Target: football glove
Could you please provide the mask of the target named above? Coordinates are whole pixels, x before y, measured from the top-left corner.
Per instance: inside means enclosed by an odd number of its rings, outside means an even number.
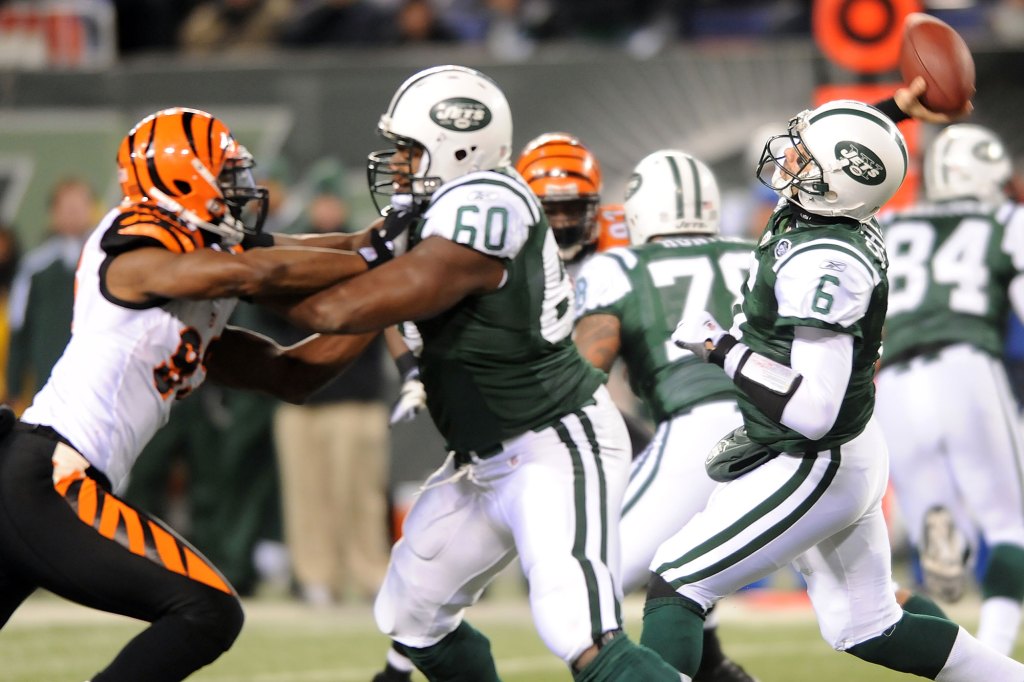
[[[388,211],[381,226],[370,229],[370,245],[359,249],[359,253],[367,263],[369,268],[377,267],[406,252],[408,244],[408,231],[417,218],[413,212],[392,207]]]
[[[415,369],[406,374],[398,397],[392,406],[389,421],[390,426],[398,423],[411,421],[426,406],[426,393],[423,384],[419,378],[419,370]]]
[[[677,346],[691,352],[701,360],[707,362],[711,353],[722,338],[728,334],[727,330],[721,327],[709,312],[705,311],[698,315],[681,320],[671,335],[672,342]]]

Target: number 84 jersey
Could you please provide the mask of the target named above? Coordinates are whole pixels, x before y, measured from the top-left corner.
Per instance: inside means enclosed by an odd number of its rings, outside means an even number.
[[[104,472],[116,490],[145,445],[167,421],[173,402],[201,384],[206,374],[203,359],[208,346],[223,330],[238,299],[196,300],[157,300],[145,305],[116,300],[106,288],[103,277],[110,258],[133,248],[158,247],[182,253],[206,247],[203,233],[186,229],[159,212],[137,206],[109,212],[86,242],[76,274],[72,337],[50,376],[22,417],[27,422],[51,426],[69,440],[96,468]]]
[[[897,362],[912,358],[923,348],[966,342],[996,356],[1001,356],[1012,281],[1024,268],[1024,212],[1011,202],[998,207],[987,206],[972,199],[919,206],[890,217],[882,223],[890,259],[890,290],[883,363]]]

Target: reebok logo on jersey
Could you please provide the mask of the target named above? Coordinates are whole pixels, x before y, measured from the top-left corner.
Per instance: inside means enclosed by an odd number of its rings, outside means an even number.
[[[844,263],[832,260],[826,260],[822,262],[820,267],[823,269],[833,270],[839,272],[843,272],[846,268],[846,264]]]
[[[886,178],[886,173],[884,165],[879,157],[873,152],[867,148],[850,141],[839,141],[835,147],[836,159],[847,161],[842,167],[843,172],[853,179],[860,183],[873,186],[881,184]]]
[[[490,123],[492,116],[487,106],[480,102],[470,98],[449,98],[436,104],[431,108],[430,115],[431,119],[440,126],[449,130],[461,132],[471,132],[484,128]]]

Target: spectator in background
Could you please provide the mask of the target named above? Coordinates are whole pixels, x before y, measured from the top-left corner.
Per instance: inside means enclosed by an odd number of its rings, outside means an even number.
[[[186,53],[205,54],[217,52],[245,52],[273,47],[278,42],[282,29],[289,19],[293,10],[292,0],[204,0],[190,12],[181,26],[179,42]]]
[[[389,469],[388,402],[385,392],[384,344],[378,337],[340,379],[336,379],[309,398],[304,405],[280,404],[273,423],[279,460],[285,535],[300,596],[313,606],[328,606],[346,597],[350,588],[358,598],[369,600],[376,595],[386,570],[390,544],[386,489]],[[342,168],[328,160],[311,168],[312,197],[307,212],[292,231],[306,233],[348,231],[349,207],[344,197]],[[276,338],[284,344],[304,336],[294,329],[291,338]]]
[[[53,187],[48,203],[49,236],[42,244],[26,253],[19,265],[12,285],[8,307],[8,322],[10,330],[10,344],[7,362],[6,398],[20,408],[25,406],[18,398],[27,398],[43,385],[71,336],[71,326],[75,271],[81,250],[86,238],[96,223],[97,215],[96,197],[90,184],[82,178],[69,177],[59,180]]]
[[[430,0],[405,0],[396,12],[394,23],[397,32],[396,41],[404,44],[430,42],[452,42],[456,37],[443,23]]]
[[[296,48],[352,45],[377,45],[388,37],[393,30],[391,15],[366,0],[312,0],[302,7],[283,30],[282,45]]]

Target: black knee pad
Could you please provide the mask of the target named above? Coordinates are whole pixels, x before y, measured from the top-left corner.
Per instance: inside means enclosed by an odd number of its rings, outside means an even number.
[[[650,599],[668,597],[678,597],[679,595],[675,589],[657,573],[651,572],[649,582],[648,580],[647,598]]]

